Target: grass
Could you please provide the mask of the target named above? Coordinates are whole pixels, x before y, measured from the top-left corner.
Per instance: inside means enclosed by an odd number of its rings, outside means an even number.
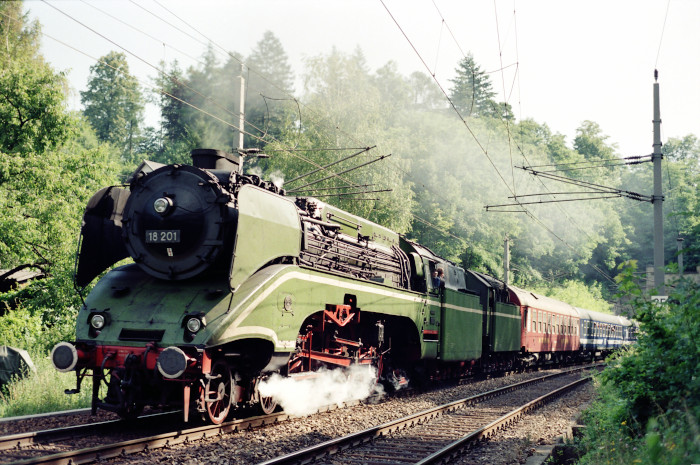
[[[36,372],[30,374],[26,377],[5,385],[0,392],[0,417],[9,417],[89,407],[91,403],[92,385],[92,379],[84,380],[80,394],[66,395],[63,391],[76,388],[76,379],[75,372],[61,373],[54,368],[48,354],[32,354],[32,359],[36,368]]]

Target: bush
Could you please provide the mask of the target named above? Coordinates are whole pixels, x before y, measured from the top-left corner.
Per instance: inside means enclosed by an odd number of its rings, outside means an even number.
[[[72,314],[63,315],[55,319],[49,325],[45,321],[45,312],[33,311],[21,306],[14,309],[8,310],[6,314],[0,316],[0,340],[2,344],[26,350],[30,352],[44,355],[48,354],[55,344],[61,341],[75,340],[75,320]]]
[[[36,372],[30,374],[26,377],[5,385],[0,393],[0,417],[17,416],[89,407],[91,402],[92,385],[90,380],[86,380],[79,394],[67,395],[63,392],[67,389],[74,389],[76,384],[75,372],[59,373],[53,366],[48,355],[39,353],[29,353],[36,367]]]
[[[585,452],[580,464],[615,463],[665,464],[700,463],[700,378],[700,286],[688,281],[681,281],[671,293],[666,304],[659,305],[645,299],[632,282],[634,269],[630,267],[621,274],[621,286],[630,294],[640,330],[638,344],[609,358],[608,367],[598,376],[599,400],[583,415],[587,427],[582,446]]]

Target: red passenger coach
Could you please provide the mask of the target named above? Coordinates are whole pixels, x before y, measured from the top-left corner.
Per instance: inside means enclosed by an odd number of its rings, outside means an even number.
[[[508,286],[511,302],[519,306],[522,318],[521,331],[521,350],[525,360],[532,364],[541,363],[545,361],[555,361],[560,362],[575,356],[579,350],[579,315],[574,307],[566,303],[544,296],[522,290],[513,286]]]

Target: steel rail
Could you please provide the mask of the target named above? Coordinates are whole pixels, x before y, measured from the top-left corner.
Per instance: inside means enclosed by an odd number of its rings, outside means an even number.
[[[97,422],[22,433],[17,433],[4,436],[0,436],[0,451],[15,449],[20,449],[29,445],[44,443],[51,441],[63,441],[69,439],[102,433],[106,433],[114,431],[127,425],[123,419],[116,419]],[[152,423],[157,423],[175,415],[181,417],[182,411],[173,411],[142,416],[128,424],[128,427],[132,429],[150,427]]]
[[[234,420],[218,425],[207,425],[181,430],[173,431],[147,437],[87,448],[25,459],[6,463],[3,465],[32,465],[36,464],[55,465],[76,465],[95,462],[101,460],[170,446],[192,441],[204,439],[230,433],[257,428],[288,420],[297,417],[282,412]],[[331,405],[319,408],[316,413],[324,412],[360,404],[360,401],[351,401],[340,405]],[[26,433],[31,438],[24,444],[30,444],[36,442],[31,439],[32,435],[38,433]],[[95,427],[96,423],[81,426],[82,427]],[[125,425],[122,419],[113,421]],[[59,428],[59,430],[67,430],[72,427]],[[19,434],[6,437],[15,437],[23,435]],[[48,433],[56,430],[47,430]],[[66,437],[62,431],[62,437]],[[15,442],[14,447],[19,443]],[[5,450],[13,450],[9,448]]]
[[[526,414],[539,408],[584,383],[589,382],[592,378],[588,376],[557,389],[534,400],[508,413],[491,423],[448,445],[442,449],[419,461],[415,465],[425,465],[446,463],[450,463],[462,454],[464,450],[469,448],[484,440],[488,439],[494,435],[500,430],[512,425],[519,420]]]
[[[207,425],[164,433],[147,437],[87,448],[8,462],[4,465],[24,465],[41,464],[74,465],[94,462],[109,458],[146,451],[249,429],[258,428],[297,417],[281,412],[266,415],[234,420],[218,425]],[[23,446],[41,442],[46,442],[46,438],[56,439],[76,436],[81,430],[100,428],[104,425],[105,430],[126,424],[122,419],[103,422],[28,433],[22,433],[1,437],[0,442],[3,446],[0,450],[21,450]],[[342,438],[336,439],[322,444],[337,443],[336,452],[368,441],[375,437],[390,433],[408,425],[418,423],[424,419],[439,416],[446,405],[423,412],[423,418],[419,420],[420,414],[414,415],[415,419],[406,419],[402,425],[386,424]],[[539,382],[591,368],[590,366],[576,368],[557,374],[552,374],[512,385],[448,404],[449,411]],[[306,451],[317,457],[319,455],[310,451],[323,445],[319,445],[263,463],[309,463],[296,459],[284,461],[285,457],[296,456]],[[360,401],[346,402],[342,406],[332,405],[317,409],[319,413],[360,404]],[[374,432],[371,436],[365,439],[361,436],[370,431]],[[165,415],[161,413],[151,416]]]
[[[89,463],[119,456],[136,453],[216,436],[226,433],[259,427],[283,421],[292,416],[282,413],[276,413],[269,415],[259,416],[227,422],[220,425],[208,425],[182,430],[173,431],[141,438],[59,453],[10,462],[6,465],[50,464],[55,465],[73,465]]]
[[[555,374],[551,374],[507,386],[446,404],[352,434],[334,439],[257,464],[260,465],[307,464],[323,458],[358,446],[369,442],[377,438],[396,432],[405,428],[414,426],[447,413],[505,394],[521,389],[528,386],[589,369],[593,369],[598,366],[579,367]]]
[[[41,418],[62,416],[79,415],[87,414],[91,413],[91,408],[87,407],[88,408],[84,408],[43,413],[18,416],[12,416],[8,417],[0,418],[0,424],[4,423],[8,423]]]

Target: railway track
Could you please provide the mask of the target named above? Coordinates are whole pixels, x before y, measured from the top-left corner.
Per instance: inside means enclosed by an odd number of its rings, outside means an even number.
[[[133,454],[224,435],[230,433],[251,430],[283,422],[292,417],[284,413],[280,413],[235,420],[217,426],[211,425],[185,428],[186,424],[180,422],[180,412],[172,412],[167,414],[159,414],[140,418],[134,422],[119,420],[73,426],[42,431],[9,435],[0,437],[0,465],[59,464],[83,464]],[[335,410],[338,406],[329,406],[319,410],[319,412]],[[346,403],[343,407],[351,406],[360,402]],[[497,392],[493,391],[484,396],[495,396]],[[548,375],[537,379],[546,379],[557,375]]]
[[[528,412],[541,407],[550,401],[590,380],[590,376],[582,378],[578,368],[561,374],[549,375],[515,384],[440,406],[353,434],[325,442],[321,444],[264,462],[259,465],[306,464],[330,464],[393,465],[449,463],[467,450],[513,424]]]
[[[283,412],[234,420],[218,425],[208,425],[186,428],[180,419],[182,412],[171,412],[142,417],[130,422],[115,420],[26,433],[14,434],[0,437],[0,465],[27,465],[34,464],[75,465],[94,462],[102,460],[214,437],[229,433],[254,429],[282,422],[293,417]],[[335,406],[322,407],[318,412],[330,411],[341,407]],[[353,405],[360,402],[349,402],[343,406]],[[184,427],[173,429],[173,424]],[[110,435],[109,440],[104,435]]]

